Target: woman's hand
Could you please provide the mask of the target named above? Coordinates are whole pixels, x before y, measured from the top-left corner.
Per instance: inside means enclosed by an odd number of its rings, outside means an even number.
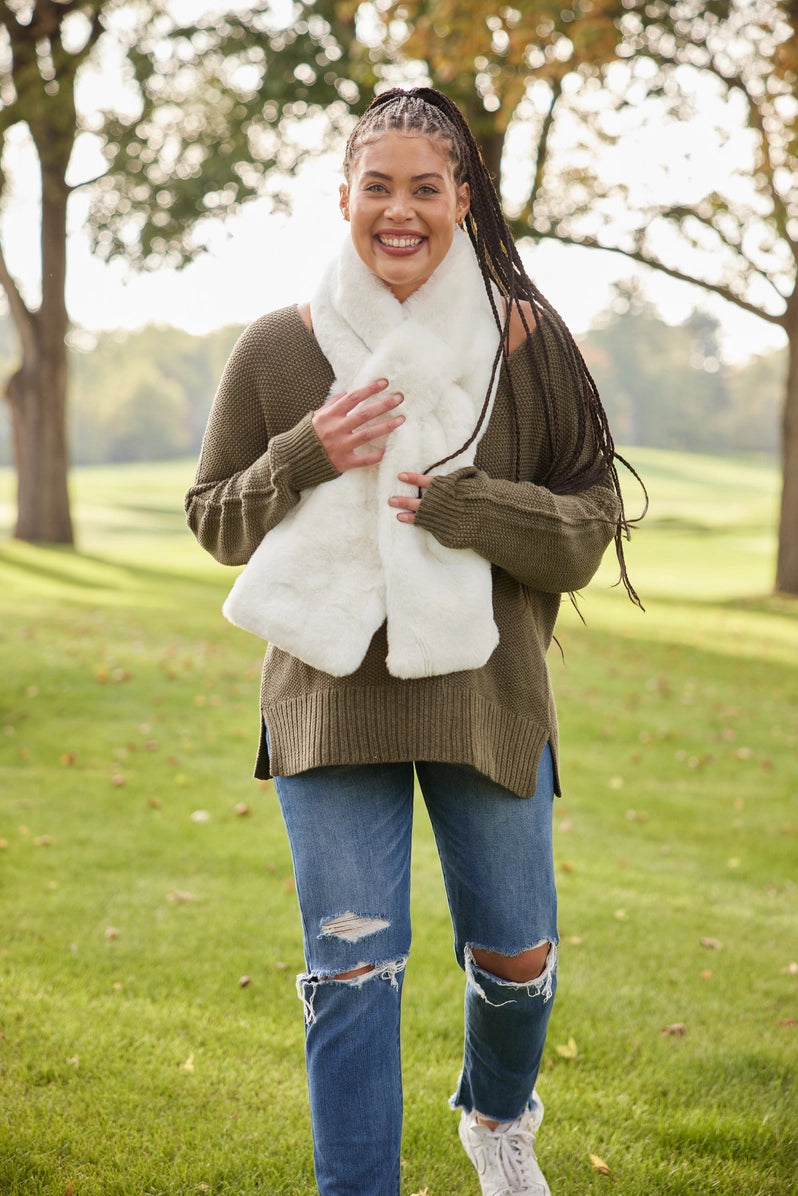
[[[384,447],[376,447],[368,451],[359,451],[365,445],[389,434],[404,422],[404,416],[400,414],[378,422],[374,421],[394,408],[404,400],[401,394],[388,394],[370,403],[364,402],[388,387],[388,380],[380,379],[358,389],[338,395],[316,410],[312,418],[313,427],[332,465],[341,473],[351,469],[372,465],[380,461],[384,453]],[[358,410],[359,404],[365,404]]]
[[[415,522],[415,516],[421,504],[422,498],[403,495],[396,495],[388,499],[389,505],[399,509],[396,520],[411,524]],[[403,482],[425,491],[432,481],[432,477],[422,474],[407,472],[403,472],[398,475],[398,479]]]

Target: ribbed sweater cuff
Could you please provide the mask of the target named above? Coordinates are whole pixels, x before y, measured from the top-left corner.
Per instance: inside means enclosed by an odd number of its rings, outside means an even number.
[[[273,480],[287,480],[290,489],[299,492],[340,476],[330,461],[312,425],[312,413],[308,413],[295,427],[274,437],[270,443]]]
[[[472,530],[468,524],[468,516],[473,506],[463,501],[464,490],[459,484],[463,478],[476,479],[479,471],[473,466],[457,470],[448,475],[436,476],[426,492],[416,517],[417,525],[433,534],[441,543],[450,548],[462,548],[470,545]],[[475,482],[471,481],[471,487],[475,488]],[[474,489],[475,497],[478,490]]]

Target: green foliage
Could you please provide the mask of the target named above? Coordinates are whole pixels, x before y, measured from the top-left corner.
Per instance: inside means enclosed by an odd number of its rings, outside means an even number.
[[[630,308],[601,317],[582,343],[583,351],[600,391],[617,441],[630,444],[718,453],[751,451],[774,454],[778,451],[782,397],[787,367],[786,350],[753,359],[743,366],[731,367],[724,363],[718,343],[719,322],[704,313],[695,312],[678,327],[665,324],[650,304],[633,301]]]
[[[200,338],[178,330],[152,327],[128,335],[102,334],[90,351],[72,353],[71,432],[74,459],[80,463],[168,459],[198,450],[216,384],[239,330],[228,328]]]
[[[720,360],[714,320],[697,312],[679,327],[665,324],[649,306],[632,306],[632,310],[609,312],[581,342],[589,364],[598,384],[618,442],[713,452],[758,452],[774,454],[778,447],[781,394],[786,363],[784,351],[757,358],[742,367],[729,367]],[[75,342],[87,346],[71,353],[70,441],[73,460],[78,464],[167,459],[198,451],[214,390],[239,330],[231,327],[199,338],[175,329],[150,327],[128,334],[75,335]],[[10,436],[0,410],[0,464],[11,462]]]
[[[216,11],[199,5],[195,24],[182,24],[168,4],[151,0],[136,7],[137,20],[126,27],[125,73],[136,100],[126,112],[106,114],[95,126],[109,168],[95,190],[90,219],[93,248],[105,260],[121,255],[138,266],[182,265],[202,252],[207,221],[224,218],[252,197],[273,194],[279,203],[279,186],[269,174],[288,174],[347,127],[347,120],[369,103],[378,77],[364,45],[355,38],[354,14],[339,0],[293,3],[289,11],[268,1]]]
[[[252,782],[261,644],[226,624],[218,611],[233,574],[205,558],[183,528],[181,500],[194,464],[77,469],[74,482],[80,553],[1,542],[0,817],[3,919],[0,965],[0,1191],[9,1196],[96,1196],[305,1196],[314,1190],[301,1056],[302,1024],[292,976],[303,966],[290,863],[272,788]],[[555,852],[560,889],[561,981],[539,1084],[548,1111],[539,1140],[540,1158],[554,1192],[666,1196],[791,1196],[798,1160],[798,989],[794,860],[798,836],[798,608],[765,595],[771,574],[777,470],[764,464],[635,449],[631,455],[652,490],[652,515],[630,547],[630,568],[648,609],[642,616],[614,589],[611,560],[582,601],[586,628],[565,605],[551,667],[561,715],[565,796],[557,805]],[[477,1193],[477,1180],[457,1142],[455,1117],[445,1106],[459,1067],[462,978],[453,961],[445,901],[429,826],[419,817],[414,853],[414,947],[405,987],[404,1040],[406,1098],[402,1193]],[[0,471],[0,527],[9,528],[11,475]],[[610,1178],[591,1169],[590,1153],[606,1160]]]

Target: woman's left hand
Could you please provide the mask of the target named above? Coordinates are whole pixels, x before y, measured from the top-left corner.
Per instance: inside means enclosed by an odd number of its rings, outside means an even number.
[[[413,496],[401,495],[394,495],[388,501],[390,506],[398,508],[397,521],[414,524],[416,514],[423,498]],[[423,474],[404,472],[398,475],[398,480],[419,489],[424,490],[430,485],[432,478]]]

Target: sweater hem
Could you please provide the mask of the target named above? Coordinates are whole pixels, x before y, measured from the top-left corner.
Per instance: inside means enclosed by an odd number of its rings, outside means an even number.
[[[294,775],[318,767],[425,760],[468,765],[523,799],[535,795],[540,757],[547,743],[551,745],[555,771],[555,793],[560,794],[556,727],[533,722],[470,691],[452,691],[440,686],[433,694],[416,688],[403,699],[395,690],[364,687],[342,691],[321,691],[262,706],[261,740],[255,771],[257,779]],[[263,725],[268,725],[271,753],[267,746]]]

